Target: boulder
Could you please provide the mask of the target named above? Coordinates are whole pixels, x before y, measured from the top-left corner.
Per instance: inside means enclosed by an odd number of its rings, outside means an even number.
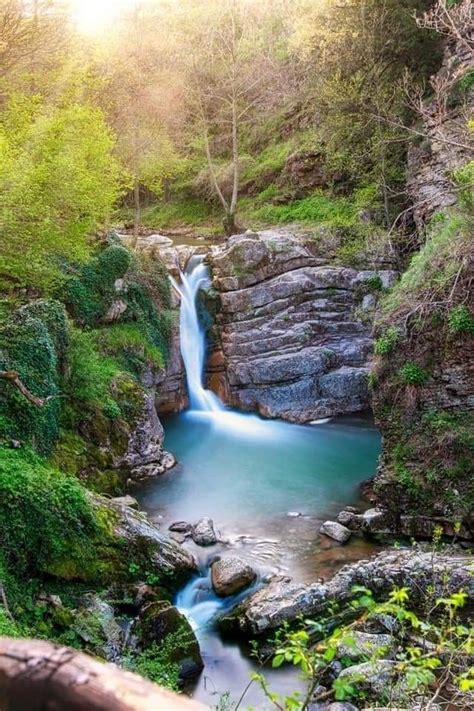
[[[214,527],[212,519],[204,517],[193,526],[191,534],[192,539],[197,545],[204,546],[210,546],[216,544],[218,540]]]
[[[319,532],[325,535],[341,544],[343,544],[347,542],[351,536],[351,531],[343,525],[339,523],[331,521],[325,521],[322,525]]]
[[[352,666],[343,669],[339,675],[339,679],[353,680],[357,685],[357,687],[363,689],[376,696],[381,696],[385,694],[388,688],[393,682],[395,674],[396,662],[389,660],[382,659],[375,662],[367,662]]]
[[[140,645],[146,647],[154,643],[162,643],[169,635],[173,635],[173,642],[168,661],[178,663],[180,667],[180,677],[185,678],[196,676],[204,667],[197,639],[186,617],[168,602],[151,602],[142,609],[139,620]]]
[[[178,533],[187,534],[191,534],[193,528],[191,524],[187,522],[183,521],[178,521],[173,523],[168,526],[169,531]]]
[[[234,595],[246,588],[254,582],[256,578],[256,573],[246,561],[237,557],[227,557],[214,562],[211,568],[211,576],[213,588],[217,595],[224,597]]]

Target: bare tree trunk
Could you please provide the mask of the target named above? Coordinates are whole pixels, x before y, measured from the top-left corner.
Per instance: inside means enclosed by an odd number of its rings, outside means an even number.
[[[141,214],[140,193],[140,184],[137,176],[134,183],[134,214],[133,237],[133,246],[136,247],[138,240],[140,229]]]
[[[0,707],[3,711],[204,711],[206,707],[185,697],[173,693],[129,672],[125,672],[114,665],[101,663],[79,651],[53,645],[47,641],[0,638]]]

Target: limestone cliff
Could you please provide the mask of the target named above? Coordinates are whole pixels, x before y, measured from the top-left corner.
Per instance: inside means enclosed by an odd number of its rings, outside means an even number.
[[[214,288],[218,294],[220,306],[218,311],[215,330],[227,379],[230,404],[244,410],[256,410],[265,416],[303,422],[334,415],[362,411],[369,406],[367,380],[372,350],[370,317],[379,289],[394,283],[395,273],[389,269],[362,270],[335,265],[328,250],[312,234],[275,230],[234,236],[223,247],[213,248],[210,258]],[[213,362],[220,361],[215,354]]]

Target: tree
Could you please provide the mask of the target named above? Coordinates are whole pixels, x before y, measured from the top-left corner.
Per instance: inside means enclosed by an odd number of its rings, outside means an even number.
[[[174,112],[179,110],[179,98],[174,90],[164,58],[165,52],[164,45],[155,41],[160,28],[160,17],[153,6],[145,6],[137,3],[132,12],[122,18],[116,34],[108,48],[106,62],[99,66],[99,71],[105,79],[104,95],[101,102],[118,137],[117,152],[129,173],[133,191],[134,213],[134,243],[138,240],[141,218],[141,189],[145,187],[157,195],[161,194],[166,180],[174,176],[179,169],[180,161],[171,136],[172,124],[176,117]]]
[[[70,35],[64,3],[57,0],[0,0],[0,78],[17,84],[24,80],[26,74],[31,80],[32,76],[38,77],[42,83],[49,79],[54,66],[61,60],[63,50]]]
[[[240,182],[240,158],[241,136],[243,128],[256,121],[259,111],[265,107],[278,91],[279,65],[274,61],[273,46],[268,40],[274,28],[275,10],[267,3],[258,4],[241,0],[225,0],[221,2],[214,1],[209,3],[198,2],[191,8],[184,24],[184,32],[192,37],[187,69],[187,84],[191,99],[190,109],[202,139],[210,184],[224,212],[224,226],[227,236],[237,231],[236,219]],[[224,187],[219,175],[224,163],[230,170],[230,185]]]
[[[0,157],[0,288],[8,290],[27,287],[39,290],[49,290],[60,276],[60,259],[81,260],[89,255],[91,235],[98,226],[105,224],[120,193],[120,166],[112,154],[114,139],[106,124],[101,111],[88,105],[75,103],[49,108],[31,100],[29,96],[15,95],[10,98],[7,110],[0,117]]]

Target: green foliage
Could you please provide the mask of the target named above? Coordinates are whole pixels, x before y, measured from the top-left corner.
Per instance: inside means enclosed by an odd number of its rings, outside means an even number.
[[[67,266],[65,270],[68,275],[68,279],[62,288],[60,294],[73,318],[81,324],[91,326],[104,316],[116,295],[115,286],[116,280],[124,277],[132,263],[132,255],[126,248],[116,244],[112,244],[104,249],[99,250],[98,254],[81,267]]]
[[[1,448],[0,453],[0,534],[2,542],[2,553],[7,564],[23,574],[42,574],[67,560],[79,568],[94,555],[93,542],[98,536],[105,533],[96,516],[85,490],[77,481],[48,466],[45,462],[32,453],[24,450],[17,451]]]
[[[403,382],[408,385],[417,386],[421,386],[425,384],[429,378],[429,374],[426,370],[416,363],[412,362],[408,362],[399,369],[399,374]]]
[[[385,315],[397,315],[406,311],[411,311],[417,303],[422,302],[429,303],[432,299],[432,294],[446,293],[450,292],[460,269],[469,244],[471,233],[470,221],[467,216],[459,213],[450,215],[440,215],[432,221],[425,245],[413,258],[408,268],[394,287],[384,298],[383,309]]]
[[[436,599],[430,586],[426,584],[426,594],[430,603],[422,613],[411,603],[411,590],[406,587],[392,589],[385,602],[376,602],[370,589],[360,586],[353,586],[352,599],[343,612],[343,618],[356,618],[353,622],[336,625],[337,612],[315,622],[308,620],[301,621],[302,628],[295,631],[283,630],[276,635],[276,648],[271,666],[278,668],[286,663],[298,666],[307,682],[307,693],[283,697],[273,692],[263,674],[253,675],[253,679],[259,683],[266,697],[276,709],[303,711],[319,700],[327,701],[328,693],[314,699],[314,692],[331,671],[332,662],[336,659],[348,670],[333,681],[330,694],[338,701],[360,701],[365,705],[383,704],[411,708],[422,695],[426,701],[435,694],[439,678],[444,684],[447,678],[461,708],[470,702],[466,693],[472,692],[472,670],[469,666],[469,652],[473,643],[473,630],[464,625],[463,612],[468,596],[463,590]],[[397,655],[382,692],[372,690],[365,675],[355,670],[350,674],[351,666],[365,660],[377,675],[379,660],[387,656],[387,648],[365,645],[359,649],[358,660],[342,655],[342,648],[355,648],[353,634],[366,625],[378,624],[379,619],[392,620],[391,647],[397,648]],[[425,645],[425,638],[431,644]]]
[[[124,369],[137,374],[141,373],[145,365],[151,365],[156,368],[161,368],[165,365],[162,351],[155,345],[143,331],[138,324],[128,323],[115,325],[97,330],[93,334],[100,353],[113,357],[115,362],[120,363]]]
[[[113,380],[121,371],[119,365],[111,358],[104,355],[97,346],[96,338],[94,333],[75,328],[71,329],[71,346],[68,356],[69,376],[64,385],[69,410],[75,409],[80,419],[86,412],[92,410],[112,412],[114,406],[110,388]]]
[[[185,657],[188,649],[192,643],[187,630],[183,627],[174,632],[167,634],[159,643],[155,642],[139,653],[126,658],[124,664],[126,668],[139,674],[162,686],[177,691],[180,686],[180,674],[181,668],[177,657]]]
[[[450,310],[448,317],[449,330],[454,333],[459,334],[474,334],[474,318],[471,313],[465,305],[458,305]]]
[[[89,234],[106,221],[119,194],[119,165],[112,154],[113,139],[100,109],[76,103],[33,111],[27,107],[27,97],[12,97],[0,118],[0,143],[2,147],[0,165],[0,228],[3,239],[0,257],[0,287],[5,290],[27,286],[43,290],[50,289],[61,276],[59,261],[61,257],[71,260],[84,260],[90,252]]]
[[[400,331],[395,327],[391,326],[391,327],[386,328],[382,335],[375,341],[374,351],[376,355],[385,356],[393,352],[400,338]]]
[[[306,198],[282,205],[265,205],[250,212],[251,216],[263,222],[272,224],[279,223],[301,222],[306,223],[315,223],[337,227],[352,227],[357,225],[357,213],[353,204],[345,198],[333,198],[321,192],[316,192]]]

